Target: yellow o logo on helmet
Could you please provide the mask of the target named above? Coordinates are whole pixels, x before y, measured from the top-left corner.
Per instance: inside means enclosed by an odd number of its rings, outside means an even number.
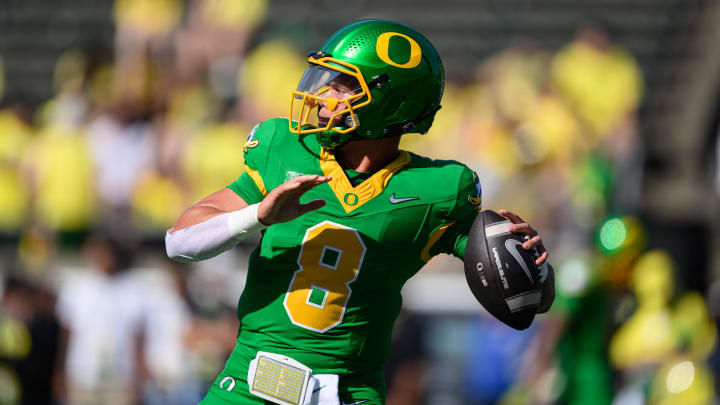
[[[417,66],[421,63],[422,53],[420,46],[415,40],[408,36],[397,32],[387,32],[382,34],[377,38],[376,45],[376,51],[378,56],[383,62],[396,67],[409,69]],[[402,64],[397,63],[391,60],[389,54],[389,45],[390,39],[394,36],[399,36],[407,40],[410,45],[410,58],[406,63]]]

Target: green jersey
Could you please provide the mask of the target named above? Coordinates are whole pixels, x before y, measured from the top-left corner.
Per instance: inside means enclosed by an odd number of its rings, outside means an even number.
[[[314,136],[299,137],[289,131],[287,119],[273,119],[256,126],[245,146],[245,173],[229,187],[250,204],[260,202],[267,192],[296,176],[314,174],[332,177],[331,182],[314,187],[303,196],[302,203],[317,199],[326,200],[325,206],[288,222],[272,225],[265,230],[259,246],[251,255],[246,285],[238,303],[238,315],[241,323],[240,342],[254,349],[280,353],[304,363],[316,373],[348,374],[362,372],[380,367],[387,357],[393,324],[402,304],[401,288],[433,255],[444,252],[463,257],[468,232],[480,204],[480,188],[476,175],[465,166],[453,161],[436,161],[403,151],[386,167],[371,175],[343,170],[330,151],[320,147]]]

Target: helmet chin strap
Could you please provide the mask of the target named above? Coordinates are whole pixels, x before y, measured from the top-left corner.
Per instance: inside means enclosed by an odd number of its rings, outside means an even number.
[[[341,146],[350,140],[356,133],[356,131],[349,132],[344,134],[331,130],[327,130],[316,133],[317,140],[320,145],[328,149],[334,149]]]
[[[316,134],[319,143],[323,146],[329,149],[334,149],[340,147],[346,143],[352,141],[371,139],[359,136],[356,130],[348,133],[342,134],[332,130],[326,130]],[[416,124],[433,115],[442,108],[439,105],[419,115],[413,120],[395,124],[388,127],[382,138],[400,135],[411,132],[415,129]],[[338,128],[344,129],[347,127],[339,127]]]
[[[357,139],[364,139],[357,136],[357,131],[353,131],[343,134],[331,129],[329,130],[322,131],[316,134],[319,144],[326,148],[334,149],[343,145],[349,141]],[[341,121],[347,123],[350,116],[346,112]],[[343,130],[349,128],[349,124],[348,126],[337,126],[336,128]]]

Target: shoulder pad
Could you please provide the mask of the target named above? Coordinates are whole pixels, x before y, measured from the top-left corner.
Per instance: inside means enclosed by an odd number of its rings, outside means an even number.
[[[275,124],[272,120],[268,120],[255,125],[250,132],[243,149],[245,164],[254,170],[260,170],[265,167],[270,149],[270,147],[275,135]]]

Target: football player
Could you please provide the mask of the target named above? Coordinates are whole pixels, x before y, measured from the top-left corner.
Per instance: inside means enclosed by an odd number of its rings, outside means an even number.
[[[309,66],[292,95],[290,119],[269,119],[253,128],[244,150],[246,170],[233,184],[207,197],[183,213],[166,236],[167,255],[178,261],[203,260],[235,246],[244,236],[263,231],[261,242],[251,256],[246,286],[239,300],[238,313],[241,324],[236,347],[202,404],[238,404],[263,403],[264,399],[277,403],[384,404],[385,388],[382,366],[388,355],[392,326],[402,304],[401,286],[433,256],[441,252],[463,257],[469,229],[480,207],[480,185],[476,174],[456,161],[437,161],[398,149],[401,134],[426,133],[440,107],[444,81],[443,65],[436,49],[422,34],[403,24],[382,20],[363,20],[345,26],[330,37],[321,49],[308,55]],[[538,248],[542,253],[536,264],[543,264],[548,256],[537,233],[517,215],[501,210],[514,223],[512,231],[528,234],[524,249]]]

